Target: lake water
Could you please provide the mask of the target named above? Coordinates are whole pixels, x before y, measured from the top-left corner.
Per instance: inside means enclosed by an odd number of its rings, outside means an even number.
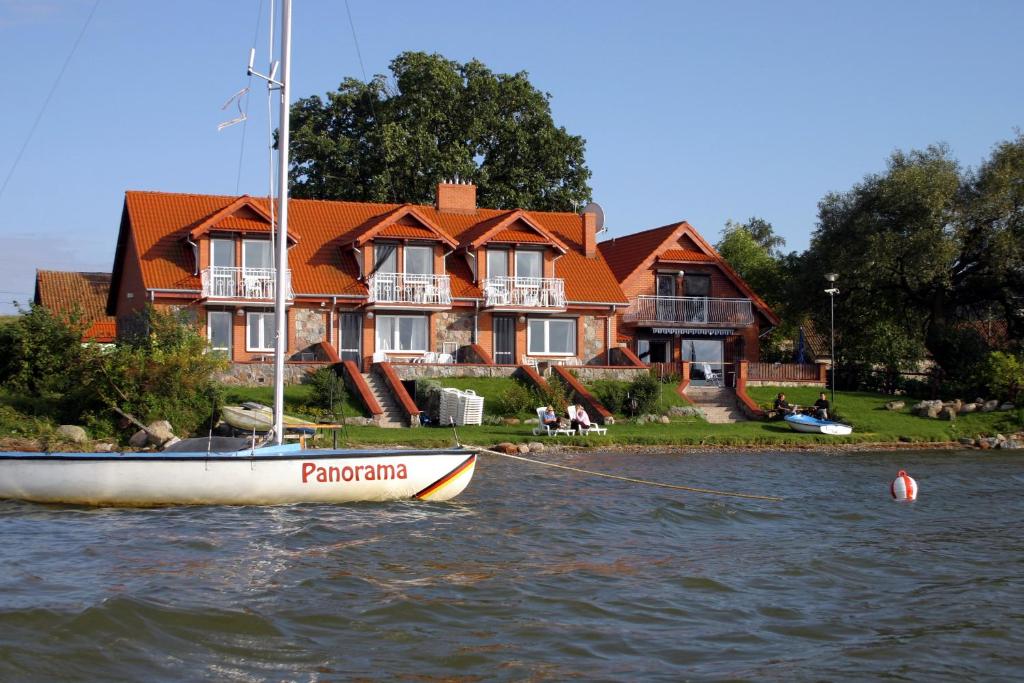
[[[887,677],[906,680],[1019,679],[1024,673],[1024,457],[995,452],[823,453],[596,454],[548,455],[555,462],[661,481],[786,496],[782,503],[717,498],[604,480],[483,455],[471,487],[454,502],[260,508],[87,509],[0,502],[0,680],[451,680],[643,680],[722,679],[831,680]],[[920,484],[919,501],[903,505],[890,500],[887,484],[904,467]]]

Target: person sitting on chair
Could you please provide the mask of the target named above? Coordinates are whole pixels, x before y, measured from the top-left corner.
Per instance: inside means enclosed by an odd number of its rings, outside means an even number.
[[[774,403],[774,410],[778,412],[781,415],[795,414],[796,410],[796,406],[789,405],[784,393],[779,392]]]
[[[572,427],[578,431],[580,429],[589,429],[591,425],[589,415],[581,404],[574,407],[575,413],[575,417],[572,421]]]
[[[548,405],[546,408],[542,418],[542,423],[546,426],[559,428],[559,419],[552,406]]]
[[[814,404],[814,417],[823,420],[828,420],[829,418],[830,404],[825,392],[820,392],[818,400]]]

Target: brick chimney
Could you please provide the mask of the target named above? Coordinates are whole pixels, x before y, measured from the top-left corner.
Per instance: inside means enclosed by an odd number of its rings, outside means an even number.
[[[475,185],[469,182],[454,181],[447,183],[439,183],[437,187],[436,200],[437,211],[449,213],[460,213],[464,214],[475,213],[477,208],[476,201],[476,195],[477,189]]]
[[[583,222],[583,247],[584,255],[589,258],[593,258],[596,254],[597,244],[597,218],[596,214],[588,211],[582,214]]]

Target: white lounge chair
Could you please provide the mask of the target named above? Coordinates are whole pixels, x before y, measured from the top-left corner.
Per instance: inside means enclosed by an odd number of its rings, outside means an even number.
[[[723,383],[722,373],[714,371],[709,363],[703,362],[701,364],[705,379],[705,381],[709,386],[722,387]]]
[[[533,435],[540,435],[555,436],[560,435],[570,435],[574,434],[574,430],[564,427],[547,425],[543,423],[543,417],[546,412],[546,406],[541,406],[536,409],[537,415],[539,421],[537,427],[533,429]]]

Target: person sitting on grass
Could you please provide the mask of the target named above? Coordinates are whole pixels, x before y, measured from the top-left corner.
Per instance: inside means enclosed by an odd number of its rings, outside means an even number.
[[[814,417],[823,420],[828,420],[829,418],[830,405],[825,392],[820,392],[818,400],[814,404]]]
[[[546,408],[542,418],[542,423],[546,426],[555,428],[559,427],[559,419],[552,406],[548,405]]]
[[[797,407],[789,404],[784,393],[780,392],[774,402],[774,410],[781,415],[788,415],[796,413]]]

